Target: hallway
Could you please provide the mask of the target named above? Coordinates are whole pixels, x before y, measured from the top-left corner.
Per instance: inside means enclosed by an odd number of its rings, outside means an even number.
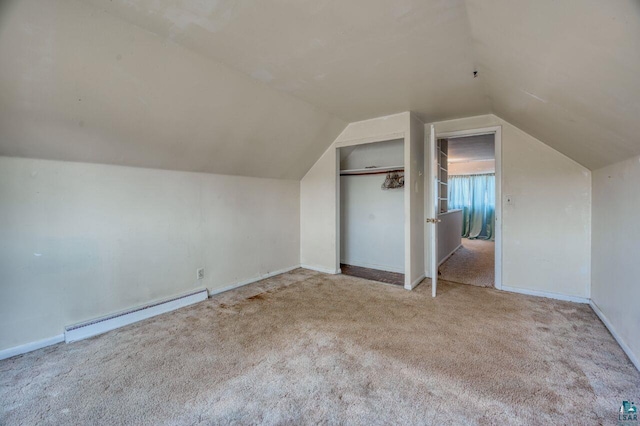
[[[492,241],[462,238],[462,246],[439,267],[440,279],[452,282],[473,285],[483,287],[494,287],[495,277],[495,243]]]

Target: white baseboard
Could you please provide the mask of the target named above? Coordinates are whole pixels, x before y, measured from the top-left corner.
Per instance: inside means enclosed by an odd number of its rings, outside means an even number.
[[[65,342],[65,334],[60,334],[55,336],[37,341],[14,347],[0,350],[0,360],[9,358],[59,343]],[[166,312],[197,302],[192,301],[193,297],[178,303],[167,305],[153,311],[146,312],[144,316],[139,314],[120,322],[119,325],[107,329],[106,325],[113,326],[113,321],[109,324],[103,324],[92,335],[100,334],[104,332]],[[239,282],[221,289],[215,289],[206,293],[211,295],[216,294],[246,285],[266,278],[284,273],[299,268],[300,264],[290,267],[268,273],[255,278],[250,279]],[[69,338],[68,342],[79,340],[83,338],[90,337],[85,330],[82,334],[77,332],[69,334]],[[109,316],[110,317],[120,315],[121,319],[127,315],[134,315],[125,313],[139,308],[130,310]],[[163,304],[174,298],[168,298],[154,303]],[[92,323],[101,319],[87,322],[78,325]],[[152,312],[156,312],[154,315],[146,316]],[[202,301],[206,299],[201,297]],[[154,308],[148,308],[149,311]],[[69,328],[75,327],[71,325]]]
[[[101,334],[133,323],[165,313],[206,300],[208,297],[208,293],[207,289],[203,288],[188,293],[157,301],[124,311],[89,321],[65,327],[65,331],[64,336],[67,343],[80,340]]]
[[[459,249],[462,247],[462,243],[461,243],[444,258],[439,262],[438,266],[440,266],[450,257]]]
[[[331,269],[319,266],[305,264],[301,264],[300,267],[302,268],[333,275],[342,273],[340,269]]]
[[[343,264],[360,267],[373,269],[404,274],[404,267],[397,268],[392,266],[383,265],[372,263],[364,262],[349,260],[341,260],[342,265]]]
[[[413,282],[411,284],[409,288],[405,283],[405,289],[410,290],[414,289],[425,277],[425,274],[422,274],[420,277]]]
[[[301,267],[301,265],[295,265],[290,267],[289,267],[263,274],[256,277],[234,283],[221,288],[215,289],[211,289],[209,292],[209,296],[211,296],[225,292],[231,290],[265,279],[288,272]]]
[[[506,286],[502,286],[501,290],[504,291],[523,294],[548,298],[559,300],[585,304],[589,303],[590,299],[582,297],[566,295],[561,294],[557,293],[534,290],[512,287]]]
[[[47,338],[37,341],[10,348],[5,349],[0,351],[0,360],[9,358],[26,353],[49,346],[59,343],[64,342],[64,334],[60,334],[55,336]]]
[[[626,343],[624,342],[611,323],[601,310],[592,299],[589,304],[594,312],[598,316],[605,326],[609,331],[616,341],[626,354],[635,367],[640,371],[640,361],[637,356],[633,353]]]

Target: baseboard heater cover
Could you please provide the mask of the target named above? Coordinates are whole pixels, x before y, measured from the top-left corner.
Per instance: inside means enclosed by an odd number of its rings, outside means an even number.
[[[85,322],[65,327],[64,337],[66,343],[77,341],[110,331],[139,321],[206,300],[208,297],[208,291],[205,287],[188,293],[141,306],[110,315]]]

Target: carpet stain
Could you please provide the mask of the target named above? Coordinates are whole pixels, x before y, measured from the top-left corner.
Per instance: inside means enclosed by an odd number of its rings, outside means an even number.
[[[620,401],[640,397],[640,375],[602,324],[588,306],[443,282],[435,299],[431,298],[428,279],[413,291],[353,277],[330,275],[299,269],[215,296],[207,301],[73,344],[59,344],[0,362],[0,424],[346,424],[615,424]]]
[[[264,294],[265,293],[261,293],[247,298],[246,300],[254,300],[252,301],[259,300],[265,300],[266,298]]]

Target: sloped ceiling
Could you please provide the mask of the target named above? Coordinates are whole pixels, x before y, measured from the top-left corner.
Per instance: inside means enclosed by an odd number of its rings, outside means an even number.
[[[22,0],[0,9],[0,55],[13,60],[0,62],[0,154],[79,160],[255,176],[300,178],[348,122],[409,110],[426,122],[493,112],[592,170],[640,153],[640,85],[634,80],[640,71],[640,3],[635,0],[465,0],[208,0],[53,0],[45,2]]]
[[[534,1],[510,0],[466,0],[475,56],[480,74],[490,98],[492,112],[590,169],[596,169],[640,153],[640,0],[538,0]]]
[[[357,121],[414,109],[425,116],[439,118],[467,116],[489,112],[489,104],[484,95],[482,84],[472,78],[474,63],[470,31],[464,2],[460,0],[433,1],[389,0],[235,0],[201,1],[115,0],[111,2],[88,0],[112,14],[201,54],[226,64],[281,91],[288,93],[324,109],[348,122]]]
[[[0,155],[102,163],[155,168],[259,177],[300,179],[347,124],[323,110],[268,86],[212,60],[115,17],[91,5],[71,0],[20,0],[0,5]]]

